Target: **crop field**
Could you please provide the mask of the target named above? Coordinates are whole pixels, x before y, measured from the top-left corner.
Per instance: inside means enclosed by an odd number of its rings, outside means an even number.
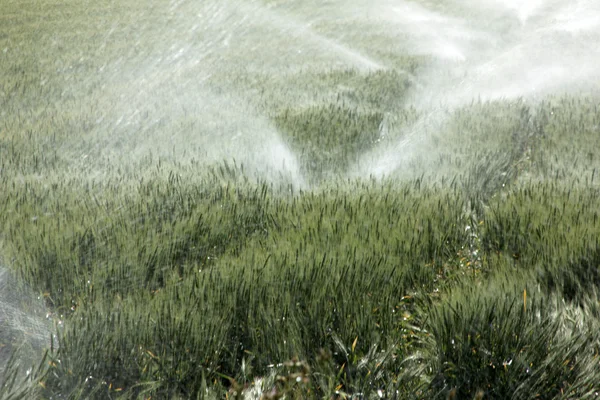
[[[121,0],[4,0],[0,2],[0,399],[598,399],[600,394],[600,86],[600,6],[594,0],[330,0]]]

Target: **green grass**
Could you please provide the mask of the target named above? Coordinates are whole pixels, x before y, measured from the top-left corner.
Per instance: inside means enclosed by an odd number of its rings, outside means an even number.
[[[142,9],[134,1],[55,4],[52,1],[4,2],[0,7],[0,251],[1,263],[41,298],[49,315],[48,348],[28,375],[17,353],[7,365],[0,398],[232,398],[256,385],[270,398],[285,394],[287,398],[493,398],[592,398],[600,388],[598,295],[600,247],[598,159],[593,153],[600,121],[597,99],[580,96],[552,96],[535,103],[523,100],[476,102],[441,114],[424,133],[410,129],[428,118],[428,110],[413,108],[409,98],[432,59],[403,53],[402,46],[371,26],[363,38],[335,36],[353,20],[314,24],[314,33],[348,44],[387,65],[387,70],[369,71],[358,66],[331,64],[333,50],[321,51],[315,42],[302,42],[301,50],[316,55],[295,71],[266,46],[255,50],[249,45],[274,28],[239,24],[238,40],[195,65],[193,55],[210,48],[222,22],[258,5],[225,6],[206,2],[199,10],[216,18],[200,17],[191,3],[181,3],[177,12],[161,1]],[[389,151],[404,138],[410,140],[405,161],[383,179],[351,176],[352,169]],[[262,165],[274,135],[297,156],[300,179]],[[299,17],[313,18],[308,3],[286,9]],[[301,56],[286,48],[281,51],[291,60]],[[266,53],[272,55],[264,69],[258,68]],[[187,45],[181,58],[168,58]],[[284,46],[277,38],[271,47]]]

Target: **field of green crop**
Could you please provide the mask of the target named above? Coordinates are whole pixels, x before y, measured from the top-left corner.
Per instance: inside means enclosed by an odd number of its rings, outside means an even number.
[[[14,280],[0,279],[1,292],[16,284],[40,301],[25,308],[0,292],[0,392],[0,399],[379,399],[598,399],[600,386],[600,102],[594,93],[551,93],[540,97],[469,101],[430,117],[432,108],[413,105],[414,94],[440,62],[434,55],[411,53],[407,33],[387,31],[374,20],[344,15],[339,1],[146,1],[3,0],[0,4],[0,265]],[[451,2],[431,2],[434,9],[446,9]],[[337,9],[340,18],[323,18]]]

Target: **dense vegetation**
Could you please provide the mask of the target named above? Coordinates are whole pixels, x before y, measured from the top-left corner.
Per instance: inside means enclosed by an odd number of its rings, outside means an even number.
[[[246,42],[225,51],[226,64],[210,51],[198,66],[191,55],[210,46],[218,21],[204,27],[203,34],[192,35],[187,3],[163,19],[164,3],[140,11],[134,1],[61,2],[45,1],[3,1],[0,8],[0,247],[2,265],[42,298],[47,312],[47,349],[32,362],[18,351],[3,370],[0,398],[239,398],[243,395],[270,398],[595,398],[600,390],[600,220],[599,155],[593,150],[600,145],[600,107],[596,97],[558,94],[535,102],[523,100],[477,101],[448,111],[425,132],[412,138],[405,130],[426,118],[427,110],[417,109],[404,99],[430,61],[427,57],[405,55],[374,35],[365,35],[374,56],[386,61],[389,69],[373,71],[345,64],[324,69],[318,60],[299,72],[277,67],[255,70],[263,55],[243,50]],[[300,179],[245,153],[272,143],[253,131],[273,129],[297,157]],[[380,179],[361,175],[365,154],[377,156],[403,139],[410,145],[400,167]],[[0,336],[3,345],[16,348],[15,332]],[[180,58],[170,56],[173,43],[187,48]],[[248,43],[263,33],[241,28]],[[226,20],[215,6],[204,10]]]

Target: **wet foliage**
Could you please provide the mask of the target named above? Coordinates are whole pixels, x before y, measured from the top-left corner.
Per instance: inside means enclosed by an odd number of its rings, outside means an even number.
[[[549,96],[540,101],[512,100],[478,101],[440,113],[444,116],[416,133],[409,130],[428,113],[409,104],[415,78],[429,62],[424,56],[387,54],[394,66],[386,71],[334,65],[326,73],[318,59],[316,68],[270,74],[242,62],[252,51],[240,54],[204,80],[209,92],[198,91],[196,72],[184,56],[156,63],[160,67],[175,65],[181,81],[169,83],[162,74],[140,97],[118,97],[125,84],[139,84],[139,61],[163,52],[171,38],[156,34],[188,21],[179,13],[163,20],[155,8],[137,12],[132,2],[106,2],[86,8],[74,4],[62,15],[56,3],[9,2],[0,4],[0,50],[9,49],[0,59],[0,245],[1,263],[43,298],[49,327],[47,350],[30,370],[11,357],[1,377],[0,399],[33,398],[298,398],[439,398],[594,398],[600,390],[600,314],[598,288],[600,283],[599,160],[593,149],[599,138],[600,110],[597,99],[581,96]],[[230,121],[227,106],[247,101],[297,157],[302,180],[260,169],[260,159],[233,160],[211,154],[210,142],[232,143],[246,120]],[[404,161],[379,180],[360,173],[364,155],[392,149],[404,140],[412,150],[396,154]],[[49,22],[71,20],[83,35],[80,46],[68,47],[75,39]],[[222,120],[203,124],[196,115],[213,106]],[[207,93],[219,93],[217,105],[195,104]],[[107,39],[93,35],[111,29],[106,21],[122,16]],[[136,50],[128,45],[131,37],[149,41]],[[140,16],[139,31],[125,19]],[[238,145],[241,155],[252,140]],[[235,91],[244,101],[227,99]],[[205,43],[201,34],[189,43]]]

